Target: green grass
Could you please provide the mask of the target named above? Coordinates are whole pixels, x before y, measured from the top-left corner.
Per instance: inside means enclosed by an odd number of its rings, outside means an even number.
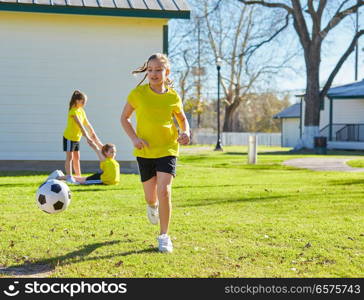
[[[66,211],[56,215],[48,215],[39,210],[35,203],[35,191],[46,175],[27,172],[11,173],[0,173],[0,267],[9,268],[23,267],[29,270],[38,265],[46,265],[50,267],[49,277],[361,277],[363,273],[364,257],[363,201],[364,173],[319,172],[282,166],[281,162],[288,159],[315,155],[308,153],[293,153],[281,148],[259,148],[258,165],[247,165],[246,147],[224,147],[225,152],[214,152],[212,147],[184,147],[178,164],[177,175],[173,185],[173,212],[170,232],[174,245],[174,253],[162,254],[155,251],[158,226],[149,225],[146,216],[142,188],[137,175],[121,175],[121,186],[72,186],[72,203]],[[343,152],[329,152],[330,155],[344,155],[351,156],[363,153]],[[10,276],[3,272],[2,277]]]
[[[364,159],[354,159],[349,161],[348,160],[347,164],[352,167],[359,168],[364,168]]]

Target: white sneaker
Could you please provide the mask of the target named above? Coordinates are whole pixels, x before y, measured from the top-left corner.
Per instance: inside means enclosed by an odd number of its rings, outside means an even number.
[[[147,215],[149,220],[151,224],[156,225],[158,224],[159,220],[159,215],[158,206],[154,207],[147,205]]]
[[[66,179],[67,184],[68,183],[75,184],[79,184],[75,179],[73,176],[69,175],[68,175]]]
[[[170,238],[167,234],[163,234],[158,237],[158,250],[161,252],[166,252],[171,253],[173,250],[173,246]]]
[[[60,170],[56,170],[54,171],[48,176],[47,180],[53,179],[57,179],[59,177],[64,176],[64,173]]]

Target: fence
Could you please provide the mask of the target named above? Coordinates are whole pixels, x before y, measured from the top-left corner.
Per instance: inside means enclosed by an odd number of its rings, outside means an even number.
[[[267,146],[281,146],[281,133],[259,133],[237,132],[223,132],[221,135],[221,139],[222,145],[248,145],[248,137],[251,135],[256,135],[258,139],[258,145]],[[217,140],[217,133],[211,132],[203,132],[196,130],[192,130],[192,144],[216,144]]]

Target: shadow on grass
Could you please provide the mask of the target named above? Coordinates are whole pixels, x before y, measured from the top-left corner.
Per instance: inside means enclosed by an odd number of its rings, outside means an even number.
[[[222,185],[203,185],[201,186],[197,185],[185,186],[187,185],[179,186],[173,186],[173,189],[195,189],[208,188],[212,188],[229,187],[234,187],[238,186],[236,184],[232,185],[224,184]],[[250,186],[251,186],[251,184],[242,184],[239,186],[245,186],[243,185]]]
[[[56,266],[62,266],[72,264],[83,261],[88,261],[104,259],[108,259],[121,256],[121,257],[135,254],[152,253],[158,253],[157,248],[149,248],[141,250],[131,251],[109,255],[102,256],[88,257],[87,256],[97,249],[101,247],[106,246],[117,244],[123,242],[132,242],[129,240],[125,241],[115,240],[101,243],[97,243],[86,245],[80,250],[74,251],[64,255],[50,258],[33,262],[25,262],[25,263],[13,266],[0,268],[0,275],[16,276],[21,277],[41,277],[38,275],[44,275],[43,277],[48,276],[54,270]]]
[[[23,187],[39,187],[37,186],[41,185],[41,183],[37,184],[39,183],[26,183],[22,184],[18,183],[3,183],[5,184],[0,184],[0,188],[6,188]]]
[[[118,188],[109,188],[102,185],[100,185],[100,188],[95,188],[95,185],[87,185],[83,186],[77,185],[76,184],[77,188],[72,189],[72,191],[77,192],[89,192],[108,191],[114,191],[133,190],[137,190],[141,188],[139,187],[130,187],[126,188],[122,186],[121,186]],[[91,186],[93,187],[91,188],[87,188]]]
[[[215,205],[219,205],[237,203],[242,203],[247,202],[245,203],[253,202],[266,201],[278,199],[288,198],[291,196],[269,196],[267,197],[257,197],[251,198],[239,197],[227,199],[223,199],[219,198],[218,199],[214,198],[202,199],[202,200],[198,202],[180,205],[177,206],[179,207],[199,207]]]
[[[289,155],[308,154],[314,154],[314,152],[307,151],[303,152],[284,151],[268,151],[260,152],[258,151],[257,155]],[[249,153],[247,152],[225,152],[224,155],[230,155],[241,156],[245,156]]]
[[[290,150],[286,151],[269,151],[259,152],[259,149],[258,151],[258,156],[263,155],[317,155],[314,150],[304,150],[294,151]],[[328,156],[360,156],[364,155],[364,152],[360,150],[327,150],[327,154],[326,155],[322,155],[323,157]],[[225,152],[224,155],[235,155],[242,156],[247,155],[247,152]]]
[[[47,176],[50,174],[45,172],[39,171],[0,171],[0,177],[18,177],[35,176]]]
[[[139,188],[137,187],[123,187],[123,186],[111,188],[107,186],[103,185],[67,185],[72,189],[72,191],[79,192],[83,192],[110,191],[114,191],[131,190],[135,190]],[[24,187],[30,187],[37,188],[42,184],[45,182],[43,181],[35,183],[0,183],[0,188],[5,188]],[[99,188],[95,187],[99,186]]]
[[[348,185],[353,185],[364,184],[364,177],[361,179],[357,179],[339,180],[333,180],[328,182],[328,184],[336,186],[341,185],[347,186]]]

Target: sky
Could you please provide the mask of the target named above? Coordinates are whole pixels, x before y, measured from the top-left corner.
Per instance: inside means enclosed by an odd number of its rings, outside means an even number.
[[[330,51],[330,53],[322,55],[322,63],[320,73],[320,77],[321,81],[326,80],[330,74],[332,70],[343,53],[350,43],[349,36],[344,33],[340,33],[336,38],[337,39],[333,47],[335,47],[335,51]],[[349,83],[355,82],[355,50],[349,57],[344,64],[334,79],[333,86],[342,85]],[[283,82],[280,88],[283,90],[300,90],[305,88],[306,80],[304,71],[301,76],[297,75],[289,78],[291,79]],[[364,78],[364,37],[363,35],[360,41],[359,39],[358,74],[358,81],[363,80]]]
[[[321,59],[320,78],[321,84],[325,84],[326,80],[342,55],[349,45],[352,39],[354,33],[355,15],[348,17],[328,34],[328,35],[325,39],[321,54]],[[272,82],[272,89],[282,92],[289,92],[291,102],[295,102],[296,98],[294,95],[304,92],[306,84],[306,80],[303,55],[298,55],[291,63],[297,68],[298,72],[286,71],[282,71],[280,77],[274,85]],[[355,80],[355,50],[346,61],[335,78],[332,86],[336,86],[354,82]],[[358,80],[364,80],[364,35],[359,40]],[[364,7],[359,12],[359,29],[364,29]],[[209,85],[211,85],[210,91],[214,94],[216,89],[216,83],[214,79]]]
[[[320,80],[323,85],[342,55],[348,47],[352,39],[355,32],[355,15],[353,15],[348,17],[328,34],[328,35],[324,42],[321,54]],[[301,65],[303,71],[298,74],[289,73],[286,77],[290,80],[281,80],[278,88],[283,91],[292,91],[292,94],[300,91],[304,91],[306,83],[306,79],[304,70],[303,57],[296,57],[294,64]],[[332,86],[344,85],[345,84],[355,82],[355,50],[348,58],[334,79]],[[359,39],[358,46],[359,51],[358,60],[358,76],[357,80],[359,81],[364,79],[364,35]],[[364,8],[359,9],[359,30],[364,28]]]

